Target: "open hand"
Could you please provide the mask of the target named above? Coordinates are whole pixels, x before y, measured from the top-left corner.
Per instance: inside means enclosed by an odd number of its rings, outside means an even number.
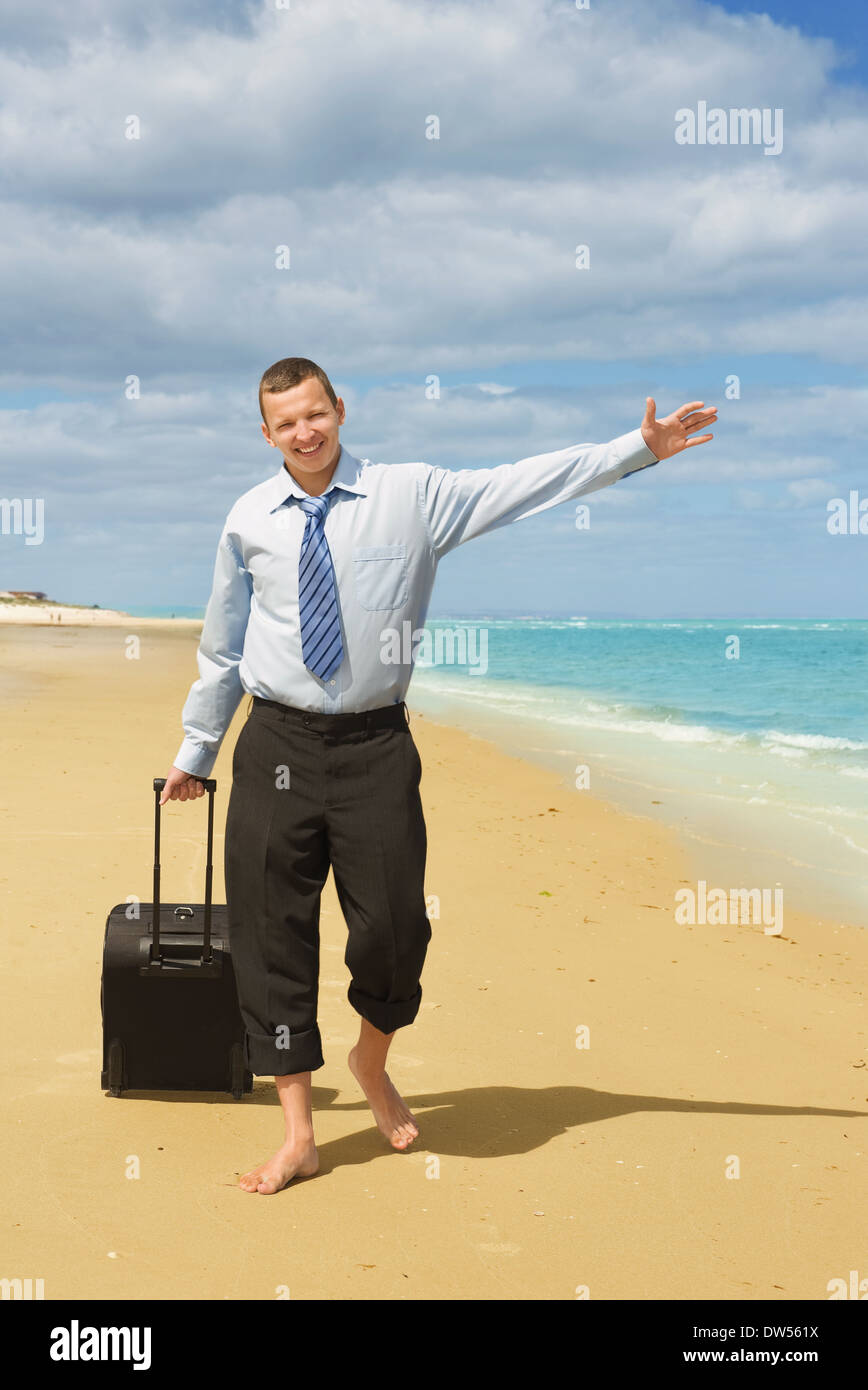
[[[667,458],[685,449],[711,440],[714,436],[709,433],[693,440],[687,437],[717,420],[716,408],[701,409],[705,402],[696,401],[683,405],[662,420],[655,419],[656,404],[653,398],[647,397],[646,402],[646,411],[640,428],[646,445],[659,460]]]

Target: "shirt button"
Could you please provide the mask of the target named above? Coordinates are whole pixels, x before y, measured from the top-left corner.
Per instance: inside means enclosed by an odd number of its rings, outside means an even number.
[[[329,684],[333,687],[336,683],[336,682],[334,678],[330,680]]]

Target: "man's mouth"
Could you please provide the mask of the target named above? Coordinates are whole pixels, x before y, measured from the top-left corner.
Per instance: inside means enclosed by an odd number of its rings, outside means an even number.
[[[303,456],[312,456],[318,452],[323,445],[324,441],[320,441],[320,443],[307,449],[298,449],[297,452]]]

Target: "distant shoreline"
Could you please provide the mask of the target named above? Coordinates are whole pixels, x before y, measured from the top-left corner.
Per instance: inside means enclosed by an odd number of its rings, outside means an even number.
[[[167,625],[172,626],[185,625],[189,627],[201,627],[202,618],[161,616],[157,617],[138,617],[120,610],[84,607],[47,600],[17,600],[0,598],[0,624],[20,624],[59,627],[83,626],[148,627]]]

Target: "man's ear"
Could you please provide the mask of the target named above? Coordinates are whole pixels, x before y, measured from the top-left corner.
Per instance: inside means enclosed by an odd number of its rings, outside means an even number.
[[[276,447],[273,440],[271,440],[267,426],[263,421],[261,428],[263,435],[271,447]]]

